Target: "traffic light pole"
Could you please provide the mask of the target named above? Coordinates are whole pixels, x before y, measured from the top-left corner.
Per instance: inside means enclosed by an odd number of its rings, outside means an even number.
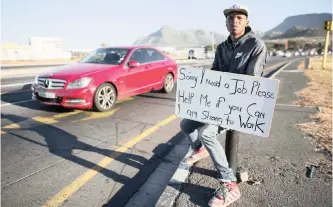
[[[329,36],[330,31],[328,31],[330,30],[326,31],[326,35],[325,42],[324,51],[322,64],[322,68],[324,71],[326,64],[327,54],[328,50]]]
[[[327,54],[328,50],[329,36],[331,30],[332,32],[332,21],[325,21],[324,25],[324,29],[326,32],[325,44],[324,49],[324,54],[322,64],[322,69],[325,69],[326,63]]]

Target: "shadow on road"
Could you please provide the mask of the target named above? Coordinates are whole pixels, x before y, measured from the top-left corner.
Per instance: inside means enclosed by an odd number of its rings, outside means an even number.
[[[101,207],[117,207],[124,206],[129,200],[145,182],[149,176],[158,166],[164,159],[164,158],[173,148],[169,146],[173,146],[177,144],[182,140],[184,136],[181,131],[175,135],[169,140],[168,144],[164,143],[158,145],[153,151],[153,156],[145,163],[145,167],[137,174],[133,177],[131,183],[127,183],[115,193],[111,191],[108,202]]]
[[[195,206],[207,206],[207,205],[209,201],[214,195],[214,193],[215,189],[202,186],[195,184],[190,183],[186,183],[182,188],[182,192],[183,194],[187,194],[189,196],[189,200],[188,203],[192,203]],[[180,206],[178,205],[180,204],[176,205],[174,206]]]
[[[190,203],[194,206],[207,206],[207,205],[209,201],[214,195],[214,193],[216,189],[204,186],[197,184],[195,184],[195,181],[187,181],[189,182],[182,183],[181,186],[181,193],[186,195],[188,196],[184,196],[178,197],[176,202],[182,202],[180,203],[176,203],[172,206],[180,206],[185,204],[183,203]],[[217,174],[216,171],[202,168],[198,167],[194,165],[191,169],[191,174],[195,173],[211,177],[216,178]],[[179,190],[179,184],[169,184],[170,187],[175,188],[178,192]],[[186,201],[183,200],[185,197]]]
[[[104,175],[112,179],[117,182],[123,183],[129,181],[128,177],[121,175],[82,158],[73,153],[73,150],[81,150],[85,151],[94,152],[114,159],[139,169],[143,167],[145,162],[148,161],[143,157],[132,154],[122,153],[107,149],[103,149],[95,146],[90,145],[84,142],[79,141],[77,137],[67,132],[52,125],[41,124],[38,122],[30,124],[32,127],[22,129],[27,130],[33,131],[39,134],[45,140],[46,144],[36,141],[24,136],[16,134],[12,132],[7,132],[7,133],[22,139],[29,142],[36,144],[43,147],[47,147],[50,153],[87,168],[97,170]],[[7,114],[2,114],[2,118],[10,120],[24,119],[23,118],[15,115]]]
[[[26,141],[43,147],[47,147],[50,153],[89,169],[97,170],[105,176],[117,182],[110,186],[110,195],[109,197],[110,201],[103,206],[123,206],[134,194],[140,186],[144,183],[151,173],[163,160],[165,155],[171,150],[172,146],[176,145],[183,137],[181,133],[179,133],[172,138],[168,143],[159,144],[153,151],[153,156],[148,160],[142,156],[136,155],[129,153],[120,153],[109,149],[105,149],[90,145],[81,141],[79,141],[77,137],[55,126],[43,124],[38,122],[30,124],[30,127],[20,129],[25,130],[29,130],[37,133],[44,138],[46,144],[18,134],[13,131],[7,131],[7,133]],[[104,156],[110,157],[126,165],[129,165],[140,170],[133,178],[122,175],[122,171],[118,173],[82,158],[72,152],[75,150],[80,150],[98,153]],[[27,120],[27,118],[9,114],[1,114],[2,119],[15,120]],[[123,186],[118,190],[116,187],[117,183]],[[124,131],[117,134],[125,133]]]

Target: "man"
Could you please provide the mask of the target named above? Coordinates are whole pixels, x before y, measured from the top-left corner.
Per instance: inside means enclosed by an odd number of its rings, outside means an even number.
[[[239,5],[235,5],[230,8],[223,11],[226,18],[226,25],[230,34],[227,40],[218,45],[217,48],[214,61],[211,69],[217,71],[226,72],[256,76],[262,76],[264,67],[266,63],[267,54],[267,50],[264,42],[256,37],[251,29],[248,25],[248,10],[245,6]],[[229,166],[224,150],[217,138],[219,134],[227,131],[218,126],[212,125],[190,120],[184,119],[180,125],[182,131],[191,141],[194,154],[185,161],[191,165],[204,158],[211,156],[213,162],[218,172],[218,179],[222,186],[216,190],[214,196],[209,202],[209,206],[214,206],[224,207],[229,205],[240,198],[240,192],[236,182],[237,181],[232,170]]]

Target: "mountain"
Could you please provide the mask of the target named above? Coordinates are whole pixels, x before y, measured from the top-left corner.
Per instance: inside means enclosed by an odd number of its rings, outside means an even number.
[[[193,29],[182,31],[176,29],[169,26],[164,26],[157,31],[145,37],[140,38],[133,43],[133,45],[141,45],[162,46],[185,47],[204,46],[212,44],[212,32],[200,29]],[[214,32],[214,43],[216,44],[220,43],[227,38],[221,34]]]
[[[263,38],[265,39],[269,39],[276,38],[279,36],[285,36],[290,38],[292,37],[296,37],[298,36],[293,36],[290,34],[295,34],[299,35],[304,34],[309,36],[313,35],[322,34],[317,30],[323,30],[324,25],[324,21],[331,20],[332,20],[332,14],[330,13],[313,13],[311,14],[305,14],[292,16],[288,17],[281,23],[272,29],[266,32]],[[304,31],[304,27],[306,29],[310,29],[311,30],[306,31]],[[293,31],[299,30],[300,28],[300,31],[294,32]],[[316,31],[311,31],[312,28]],[[286,34],[284,33],[289,32]]]
[[[256,36],[260,38],[262,38],[265,34],[265,32],[258,30],[254,30],[256,31],[253,31]]]
[[[283,39],[287,38],[304,37],[323,37],[325,36],[325,32],[323,29],[315,28],[294,27],[293,27],[280,35],[275,36],[274,39]]]

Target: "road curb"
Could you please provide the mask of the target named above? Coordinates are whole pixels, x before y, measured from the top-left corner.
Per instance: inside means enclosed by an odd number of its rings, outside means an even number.
[[[187,158],[193,154],[193,150],[191,149],[189,144],[189,146],[188,151],[179,164],[178,167],[173,175],[170,180],[168,184],[165,188],[163,192],[157,202],[155,206],[162,207],[169,207],[173,206],[175,201],[180,193],[180,189],[182,185],[186,180],[188,177],[190,173],[190,166],[185,163],[186,158]]]
[[[182,140],[177,144],[176,144],[167,156],[164,157],[162,162],[158,166],[149,176],[147,180],[131,198],[126,204],[125,207],[140,206],[170,206],[161,204],[167,204],[175,199],[178,194],[177,192],[179,189],[183,180],[185,180],[187,176],[186,173],[189,173],[189,166],[183,165],[182,169],[179,169],[179,163],[182,163],[183,159],[189,155],[190,142],[186,139],[182,138]],[[174,182],[175,189],[168,194],[166,194],[166,186],[170,186],[170,182]],[[151,205],[155,203],[159,205]],[[159,204],[159,202],[163,202]]]
[[[179,164],[177,169],[174,174],[171,178],[168,184],[161,195],[155,206],[162,207],[172,207],[173,205],[180,193],[180,189],[182,185],[188,177],[189,176],[191,167],[185,164],[184,160],[192,154],[193,154],[193,151],[189,146],[188,151],[182,160]],[[292,60],[281,65],[277,66],[277,64],[276,63],[277,68],[272,70],[264,76],[269,76],[268,78],[272,79],[273,78],[292,63],[295,61],[298,61],[304,58],[301,58],[299,59]]]

